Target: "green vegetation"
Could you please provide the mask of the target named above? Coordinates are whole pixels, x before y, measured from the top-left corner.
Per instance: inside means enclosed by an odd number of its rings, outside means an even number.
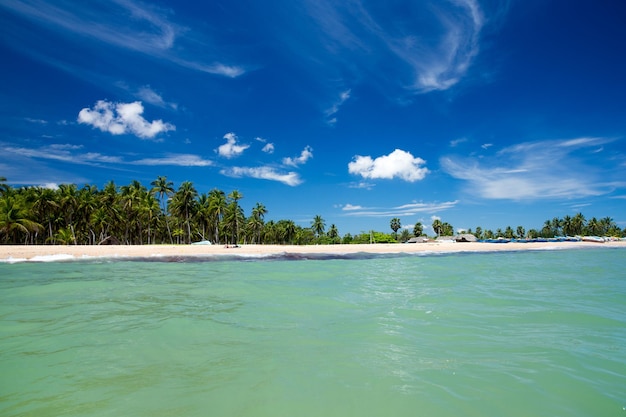
[[[245,197],[236,189],[228,194],[216,188],[206,193],[199,193],[191,182],[183,182],[177,189],[166,177],[158,176],[149,189],[136,180],[120,187],[109,181],[102,189],[89,185],[79,188],[73,184],[62,184],[56,189],[37,187],[13,188],[6,183],[6,178],[0,176],[0,244],[63,244],[94,245],[106,240],[122,244],[185,244],[201,240],[209,240],[214,243],[295,244],[352,244],[405,242],[413,236],[423,236],[424,226],[418,222],[413,226],[412,235],[407,228],[402,228],[400,218],[390,220],[391,234],[374,231],[363,232],[354,236],[347,234],[341,237],[337,225],[331,224],[327,232],[325,220],[317,214],[308,228],[297,225],[291,220],[264,221],[269,209],[257,202],[247,218],[239,202]],[[587,219],[580,213],[572,217],[556,218],[546,221],[541,229],[531,229],[527,232],[523,227],[488,230],[478,228],[466,231],[481,239],[502,237],[509,238],[527,238],[582,235],[626,237],[626,229],[621,230],[610,217]],[[438,236],[452,236],[455,230],[449,223],[436,219],[431,226]]]

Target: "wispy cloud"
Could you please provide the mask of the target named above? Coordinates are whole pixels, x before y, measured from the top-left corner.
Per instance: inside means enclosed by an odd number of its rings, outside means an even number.
[[[479,50],[479,40],[484,21],[482,10],[476,0],[425,1],[404,3],[402,15],[394,14],[383,8],[374,7],[362,0],[345,3],[339,3],[328,0],[310,0],[306,3],[309,16],[315,21],[316,29],[302,28],[320,36],[317,40],[325,48],[317,54],[324,54],[327,62],[339,63],[338,73],[352,73],[353,79],[396,84],[417,94],[437,90],[445,90],[456,84],[465,74]]]
[[[174,125],[160,120],[156,120],[149,122],[142,116],[144,109],[142,103],[138,101],[131,103],[114,103],[103,100],[99,100],[92,108],[83,108],[78,115],[78,123],[87,124],[104,132],[110,133],[114,135],[128,134],[132,134],[142,139],[153,138],[161,133],[174,130],[176,129]]]
[[[52,145],[35,148],[31,148],[8,145],[1,146],[0,149],[5,156],[15,156],[38,159],[59,161],[67,163],[87,165],[91,165],[103,163],[114,164],[122,162],[121,157],[105,155],[95,152],[75,152],[82,149],[82,146],[59,144]]]
[[[298,157],[285,157],[282,161],[284,165],[296,167],[299,165],[305,164],[309,159],[313,157],[313,150],[310,146],[306,146]]]
[[[566,140],[550,140],[535,142],[526,142],[504,148],[490,158],[485,157],[480,160],[450,156],[442,157],[440,161],[442,168],[451,176],[469,182],[469,193],[490,199],[527,200],[583,197],[603,195],[612,192],[617,188],[626,187],[626,181],[622,180],[623,169],[606,170],[604,166],[600,172],[595,164],[588,162],[588,156],[596,151],[599,145],[609,143],[613,139],[603,138],[590,138],[586,137]],[[601,174],[601,172],[613,172],[616,177],[611,178]]]
[[[226,139],[226,143],[218,147],[215,151],[221,156],[230,159],[238,156],[242,154],[251,145],[245,144],[238,144],[238,138],[236,134],[232,132],[225,134],[223,138]]]
[[[134,51],[171,62],[190,69],[228,77],[237,77],[245,72],[244,67],[222,63],[219,59],[206,62],[197,59],[197,42],[185,42],[189,29],[172,21],[173,11],[133,0],[117,0],[96,5],[91,2],[83,2],[67,4],[43,0],[22,1],[18,0],[6,0],[0,6],[18,15],[63,35],[73,35],[75,43],[88,44],[95,41],[118,48]],[[174,46],[182,43],[186,47],[180,48]],[[181,55],[181,51],[191,51],[186,55]],[[205,47],[202,55],[206,56]]]
[[[399,149],[397,149],[387,155],[383,155],[374,159],[370,156],[364,156],[358,155],[354,157],[353,161],[348,164],[348,169],[349,173],[360,176],[367,179],[389,179],[398,178],[408,182],[413,182],[424,179],[429,171],[424,165],[427,162],[422,159],[414,156],[410,153]]]
[[[223,169],[219,172],[223,175],[236,178],[245,177],[275,181],[277,181],[290,186],[295,186],[300,185],[302,181],[298,173],[294,172],[284,172],[280,171],[275,168],[267,166],[262,166],[260,167],[231,167]]]
[[[254,138],[259,142],[264,144],[264,145],[262,149],[263,152],[269,154],[273,154],[275,148],[274,144],[269,142],[265,139],[260,137]]]
[[[337,99],[330,108],[328,108],[325,112],[327,119],[327,123],[331,125],[336,124],[337,120],[336,115],[343,104],[349,99],[351,94],[351,90],[350,89],[342,91]]]
[[[135,160],[129,160],[119,156],[102,154],[97,152],[83,152],[83,146],[70,144],[53,144],[45,146],[29,148],[5,144],[0,146],[0,151],[6,156],[37,159],[40,160],[49,160],[81,165],[102,166],[142,165],[147,166],[170,166],[203,167],[214,165],[213,161],[207,160],[197,155],[191,154],[177,154],[171,153],[159,158],[146,158]]]
[[[159,166],[171,166],[194,167],[204,167],[214,165],[213,161],[207,160],[197,155],[189,154],[169,154],[160,158],[146,158],[129,162],[129,164],[136,165]]]
[[[168,107],[172,109],[177,109],[178,105],[176,103],[166,102],[162,96],[149,86],[143,86],[138,89],[136,93],[137,97],[146,102],[155,106],[164,108]]]
[[[458,199],[454,201],[425,203],[421,202],[414,202],[392,207],[363,207],[358,205],[346,204],[342,209],[347,216],[370,217],[384,217],[407,216],[414,216],[423,213],[435,213],[455,207],[458,203]]]

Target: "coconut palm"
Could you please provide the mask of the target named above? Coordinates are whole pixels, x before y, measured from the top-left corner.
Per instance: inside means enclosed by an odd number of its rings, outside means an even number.
[[[417,222],[414,226],[413,231],[413,235],[416,237],[418,237],[422,235],[423,231],[423,226],[421,222]]]
[[[53,189],[41,187],[33,187],[33,200],[31,208],[35,217],[47,225],[48,239],[52,240],[53,236],[53,223],[55,218],[59,215],[58,213],[59,205],[57,201],[57,195]]]
[[[218,189],[214,189],[209,192],[209,210],[210,216],[214,226],[215,237],[215,242],[219,244],[220,240],[220,234],[219,227],[222,221],[222,220],[226,206],[226,197],[224,192]]]
[[[572,233],[575,235],[582,235],[585,224],[585,218],[582,213],[578,212],[572,219]]]
[[[8,184],[6,183],[7,181],[8,180],[4,177],[0,177],[0,195],[6,195],[8,192],[10,188]]]
[[[320,215],[316,215],[313,220],[312,223],[312,229],[317,239],[324,233],[325,229],[325,222]]]
[[[65,221],[65,225],[71,232],[73,237],[72,242],[76,244],[76,236],[74,224],[74,216],[77,210],[78,201],[77,196],[77,186],[74,184],[61,184],[59,187],[61,212],[63,213]]]
[[[25,204],[25,200],[19,196],[7,196],[4,198],[0,199],[0,236],[4,236],[5,242],[17,242],[20,234],[25,234],[26,236],[24,243],[28,243],[28,238],[31,232],[40,230],[42,226],[28,217],[29,211]]]
[[[169,223],[169,217],[167,211],[167,200],[174,194],[175,190],[172,182],[167,180],[167,177],[163,176],[157,176],[157,179],[151,182],[152,188],[150,192],[154,195],[158,197],[161,207],[161,209],[166,221],[166,225],[170,242],[173,243],[172,235]]]
[[[252,214],[248,224],[251,229],[251,231],[256,238],[256,242],[260,244],[260,234],[263,229],[264,221],[264,216],[267,212],[266,207],[262,204],[257,202],[255,206],[252,210]]]
[[[185,181],[180,186],[173,196],[172,199],[172,210],[176,215],[184,220],[184,225],[186,226],[187,236],[187,243],[191,243],[191,224],[190,219],[196,207],[197,202],[196,200],[198,193],[191,182]]]
[[[229,202],[226,208],[224,219],[225,226],[230,233],[232,244],[237,244],[239,240],[240,227],[245,221],[243,210],[239,205],[238,202],[244,196],[238,191],[234,189],[227,197]]]

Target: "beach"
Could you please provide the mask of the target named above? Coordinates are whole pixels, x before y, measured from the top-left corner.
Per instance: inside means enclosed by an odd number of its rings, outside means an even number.
[[[518,251],[574,249],[600,247],[615,247],[626,248],[626,241],[611,241],[602,243],[588,242],[539,242],[523,243],[519,242],[497,243],[469,242],[451,242],[435,242],[408,244],[359,244],[321,245],[240,245],[236,247],[221,245],[115,245],[98,246],[76,245],[0,245],[0,261],[29,261],[46,260],[50,258],[103,258],[162,257],[227,256],[268,256],[284,254],[311,254],[346,255],[359,253],[382,254],[403,254]]]

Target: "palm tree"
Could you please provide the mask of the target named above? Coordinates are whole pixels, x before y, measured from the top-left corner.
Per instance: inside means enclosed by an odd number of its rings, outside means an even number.
[[[32,209],[37,219],[47,224],[48,234],[48,239],[52,240],[53,234],[53,229],[52,227],[55,216],[58,216],[58,211],[59,205],[57,201],[57,195],[53,189],[41,187],[35,187],[33,195],[34,199],[32,206]]]
[[[399,218],[392,218],[390,222],[390,226],[394,233],[394,236],[397,240],[397,232],[401,227],[401,222]]]
[[[71,231],[73,237],[72,241],[76,244],[76,237],[74,225],[73,220],[74,215],[77,209],[78,200],[77,199],[77,188],[75,184],[62,184],[59,186],[61,210],[65,217],[65,224],[67,228]]]
[[[240,225],[244,222],[245,217],[243,211],[239,206],[238,201],[244,197],[238,190],[234,190],[226,197],[229,202],[227,207],[226,220],[226,226],[230,229],[231,233],[231,244],[237,244],[239,240]]]
[[[414,236],[417,237],[421,236],[423,232],[423,226],[421,222],[417,222],[414,226],[413,231]]]
[[[339,240],[339,235],[338,230],[335,224],[331,224],[331,225],[327,234],[330,239],[335,243]]]
[[[585,217],[579,211],[572,219],[572,233],[575,235],[582,235],[585,224]]]
[[[264,216],[267,212],[266,207],[262,204],[257,202],[255,206],[252,210],[252,215],[249,224],[251,227],[253,234],[256,235],[256,239],[257,243],[260,243],[260,235],[263,228],[264,220]]]
[[[572,217],[568,215],[565,215],[561,221],[561,223],[563,235],[568,236],[573,235],[572,230]]]
[[[175,191],[173,184],[173,182],[167,180],[166,176],[158,176],[156,180],[151,182],[152,187],[151,192],[154,195],[158,195],[158,198],[161,205],[162,212],[165,217],[168,234],[171,243],[173,243],[172,234],[170,228],[167,210],[165,197],[169,198]]]
[[[325,223],[321,216],[320,215],[316,215],[313,220],[312,223],[312,229],[315,234],[315,237],[318,239],[324,233],[325,229]]]
[[[196,199],[199,194],[190,181],[183,182],[175,193],[172,199],[172,209],[177,216],[183,218],[187,231],[187,243],[191,243],[191,224],[190,220],[197,203]]]
[[[39,230],[42,226],[28,217],[29,210],[25,205],[24,199],[17,196],[8,196],[0,200],[0,235],[4,235],[5,241],[17,242],[20,232],[26,235],[25,243],[27,243],[30,232]]]
[[[443,224],[440,219],[435,219],[432,224],[433,231],[438,235],[436,236],[440,236],[440,234],[443,230]]]
[[[215,236],[215,242],[219,244],[220,238],[219,230],[219,226],[222,220],[226,206],[226,197],[224,192],[218,189],[214,189],[209,192],[209,212],[214,226]]]
[[[517,237],[521,239],[525,237],[526,233],[525,232],[525,228],[521,225],[517,227]]]
[[[7,194],[10,188],[10,186],[5,182],[7,181],[6,177],[0,177],[0,195],[3,196]]]

